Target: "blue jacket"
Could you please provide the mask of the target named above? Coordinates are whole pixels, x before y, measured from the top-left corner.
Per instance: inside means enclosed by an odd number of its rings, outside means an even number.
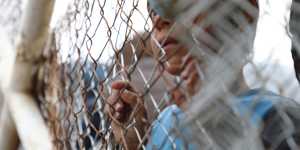
[[[243,94],[236,97],[236,101],[234,108],[241,116],[246,115],[250,118],[250,122],[254,125],[259,125],[265,122],[263,131],[261,133],[262,142],[266,148],[272,146],[272,142],[275,140],[279,140],[284,141],[284,139],[277,139],[284,136],[279,133],[274,133],[279,130],[280,124],[284,124],[284,121],[279,117],[277,109],[282,109],[276,106],[286,105],[300,112],[300,108],[299,105],[291,100],[268,91],[260,90],[251,90]],[[192,131],[186,128],[179,127],[180,121],[184,120],[184,114],[175,104],[164,109],[164,111],[159,115],[157,119],[154,123],[152,129],[150,138],[147,145],[147,150],[158,149],[166,150],[173,149],[187,149],[191,150],[198,149],[195,142],[194,144],[189,140]],[[287,142],[282,142],[283,149],[285,150],[287,145]],[[297,127],[300,120],[298,120],[294,126]],[[271,120],[274,122],[271,123],[267,120]],[[175,136],[179,134],[181,134],[181,136]],[[188,138],[181,138],[184,137],[186,136]],[[285,111],[290,111],[288,110],[282,110]]]

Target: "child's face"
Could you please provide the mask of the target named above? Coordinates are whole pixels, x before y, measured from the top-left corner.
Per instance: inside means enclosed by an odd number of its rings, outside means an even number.
[[[164,51],[163,64],[166,71],[167,72],[172,75],[177,75],[183,81],[180,87],[171,83],[167,84],[171,90],[172,96],[172,100],[180,107],[184,105],[187,100],[186,95],[193,96],[200,88],[201,84],[201,77],[197,70],[205,68],[203,67],[199,68],[199,61],[192,56],[188,54],[188,47],[183,44],[179,40],[180,36],[185,36],[185,34],[188,34],[187,29],[179,24],[175,24],[169,20],[163,18],[154,13],[151,13],[151,18],[154,25],[153,32],[153,37],[157,40],[158,44],[153,40],[151,40],[153,46],[157,46],[153,50],[154,56],[161,56],[161,52]],[[196,18],[198,22],[202,16]]]
[[[165,71],[172,75],[176,75],[180,77],[184,82],[184,86],[186,90],[183,92],[177,89],[174,90],[174,99],[180,103],[185,100],[183,93],[187,93],[190,95],[194,95],[197,91],[201,89],[201,85],[204,79],[204,78],[208,64],[206,64],[205,60],[198,60],[202,58],[195,59],[194,57],[189,55],[189,49],[190,47],[182,43],[182,37],[189,37],[190,31],[179,23],[174,23],[173,21],[163,18],[152,11],[149,11],[151,19],[153,23],[153,35],[156,40],[151,40],[152,46],[154,46],[153,50],[154,56],[159,57],[163,55],[163,63]],[[198,42],[204,45],[209,48],[206,50],[210,51],[215,54],[221,54],[227,51],[219,48],[222,46],[222,40],[218,38],[216,31],[217,27],[222,25],[222,20],[219,22],[217,21],[203,27],[204,34],[208,34],[216,40],[220,44],[214,43],[209,43],[206,38],[201,36],[197,37]],[[224,4],[221,2],[206,10],[202,12],[192,20],[192,27],[198,27],[202,23],[209,18],[211,13],[215,11],[214,7],[221,6],[218,4]],[[243,11],[238,11],[239,15],[244,17],[248,23],[253,23],[255,19],[250,16],[250,15]],[[244,27],[242,23],[241,25],[232,26],[237,28],[242,32]],[[256,1],[250,0],[252,2]]]
[[[184,61],[187,57],[188,52],[188,48],[180,42],[179,43],[179,38],[188,34],[186,27],[184,27],[179,24],[175,24],[171,21],[163,18],[153,12],[151,12],[150,16],[154,26],[153,31],[154,38],[155,38],[161,47],[162,48],[157,48],[159,47],[157,43],[153,40],[151,40],[152,45],[156,48],[153,48],[153,52],[155,56],[160,56],[164,55],[164,66],[167,72],[171,74],[176,75],[180,74],[180,73],[183,68]],[[196,19],[194,23],[195,24],[199,22],[203,17],[205,15],[199,15]]]
[[[154,56],[160,56],[164,55],[165,60],[164,66],[167,72],[172,73],[170,74],[176,75],[180,74],[180,70],[183,70],[184,59],[187,57],[189,47],[178,41],[182,41],[182,37],[189,37],[190,31],[185,27],[178,23],[174,23],[173,21],[166,19],[160,16],[153,11],[149,10],[151,19],[153,23],[153,35],[157,42],[151,40],[152,44],[155,48],[153,50]],[[222,44],[222,40],[218,38],[215,34],[215,26],[220,26],[219,21],[214,24],[206,25],[203,30],[213,38],[215,39],[216,43],[212,43],[207,39],[203,36],[199,35],[199,42],[207,47],[214,53],[220,53],[219,49]],[[224,3],[220,1],[220,2],[213,5],[208,8],[197,16],[192,21],[192,26],[196,27],[203,22],[205,18],[208,18],[209,14],[212,14],[216,9]],[[254,23],[255,18],[251,17],[246,11],[242,10],[240,11],[236,11],[237,14],[244,17],[249,24]],[[256,0],[247,0],[255,7],[257,7]],[[243,31],[244,27],[242,24],[236,26],[239,30]],[[197,61],[203,61],[202,59]]]

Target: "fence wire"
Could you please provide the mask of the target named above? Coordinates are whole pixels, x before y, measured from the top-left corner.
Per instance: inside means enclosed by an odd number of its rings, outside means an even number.
[[[247,117],[239,117],[232,109],[234,95],[245,87],[238,86],[243,78],[239,76],[240,68],[249,61],[255,30],[255,22],[258,12],[255,6],[245,1],[191,1],[183,3],[185,7],[181,10],[176,4],[168,4],[171,14],[177,14],[175,16],[164,14],[168,21],[156,17],[164,10],[148,9],[150,15],[145,14],[145,2],[137,0],[131,1],[118,0],[114,1],[79,0],[72,3],[69,8],[66,17],[55,30],[50,48],[46,56],[49,58],[47,64],[44,69],[45,73],[44,82],[45,94],[40,96],[41,109],[55,138],[54,142],[58,149],[113,149],[120,148],[131,149],[131,136],[137,136],[139,148],[148,148],[153,138],[166,138],[161,147],[154,147],[150,149],[160,149],[171,143],[171,147],[176,148],[178,142],[174,136],[183,138],[184,147],[178,147],[189,149],[191,145],[199,145],[205,149],[239,149],[247,143],[250,149],[257,149],[260,145],[257,139],[258,133],[245,121]],[[105,113],[105,107],[109,105],[110,96],[114,94],[112,86],[118,79],[131,83],[127,90],[134,90],[138,95],[146,109],[147,115],[140,119],[139,109],[130,108],[132,112],[129,121],[121,122],[115,114]],[[176,72],[170,71],[180,55],[190,55],[199,62],[193,69],[203,73],[197,76],[202,79],[186,81]],[[173,104],[186,110],[187,117],[182,121],[184,126],[196,131],[187,136],[182,130],[181,123],[172,122],[177,126],[169,132],[163,120],[155,119],[166,111]],[[185,53],[180,49],[171,51],[165,44],[183,42],[190,50]],[[281,145],[282,140],[277,139],[272,141],[268,147],[275,149]],[[202,83],[200,92],[190,88],[196,86],[191,82]],[[143,22],[143,29],[138,31],[134,25]],[[163,132],[160,137],[150,134],[156,130]],[[297,145],[292,140],[287,143],[296,150]],[[123,110],[119,116],[126,116],[127,112]],[[146,119],[146,123],[140,123],[141,119]],[[293,129],[284,124],[285,129]],[[170,20],[176,20],[173,25]],[[118,104],[129,105],[123,102]],[[164,37],[159,37],[162,32]],[[192,24],[194,20],[198,24]],[[150,3],[150,7],[155,5]],[[247,139],[245,135],[250,135]]]
[[[257,56],[255,49],[262,48],[254,45],[254,38],[259,35],[257,27],[257,20],[261,13],[255,0],[192,0],[188,1],[120,0],[72,0],[62,20],[54,26],[52,34],[43,52],[44,64],[38,73],[35,92],[41,112],[53,136],[53,143],[57,149],[220,149],[299,149],[300,138],[299,131],[300,122],[298,100],[298,84],[295,78],[294,67],[297,75],[300,71],[299,40],[299,1],[293,1],[290,28],[287,24],[288,20],[280,19],[274,21],[272,27],[284,30],[272,33],[292,39],[292,54],[289,49],[284,50],[295,62],[294,66],[289,66],[292,70],[288,75],[280,73],[286,71],[275,65],[278,60],[278,49],[271,47],[266,60],[258,66],[254,60]],[[0,15],[0,24],[9,24],[16,21],[22,10],[8,11]],[[4,7],[10,3],[19,3],[19,1],[1,0],[0,7]],[[243,69],[247,65],[253,69],[243,75]],[[267,91],[271,89],[287,98],[281,97]],[[259,112],[249,113],[247,109],[253,109]],[[6,18],[6,13],[10,13],[11,18]],[[273,43],[264,43],[268,45],[277,45]],[[262,116],[268,109],[268,115]],[[253,90],[248,89],[259,87],[259,89]]]

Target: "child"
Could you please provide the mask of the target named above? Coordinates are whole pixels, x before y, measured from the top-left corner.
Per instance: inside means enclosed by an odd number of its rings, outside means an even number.
[[[206,81],[204,77],[208,75],[208,66],[214,64],[213,60],[203,62],[207,59],[200,60],[189,53],[189,45],[185,45],[179,38],[188,33],[186,28],[167,19],[150,10],[150,16],[154,24],[153,35],[157,41],[152,41],[160,44],[158,49],[162,48],[165,52],[165,60],[161,62],[162,66],[167,74],[179,77],[182,84],[173,87],[171,100],[175,104],[169,106],[163,110],[154,122],[151,127],[150,135],[146,144],[146,149],[204,149],[208,148],[227,149],[232,149],[238,145],[238,140],[246,141],[238,138],[246,138],[245,131],[248,123],[255,128],[255,132],[259,132],[260,140],[254,144],[261,143],[262,148],[269,149],[292,149],[296,147],[299,142],[299,132],[296,128],[299,124],[300,120],[297,114],[299,111],[299,106],[291,100],[261,89],[255,90],[248,89],[243,77],[242,70],[245,63],[237,62],[239,64],[234,64],[237,74],[235,80],[228,87],[232,104],[228,105],[225,101],[212,101],[207,108],[207,113],[214,111],[215,117],[210,117],[211,120],[207,122],[200,122],[204,130],[195,129],[196,121],[189,125],[182,124],[189,116],[184,112],[191,113],[189,104],[194,104],[195,100],[190,103],[190,98],[204,90],[205,84],[214,80]],[[106,111],[113,120],[112,125],[113,132],[118,142],[122,143],[127,149],[137,149],[143,142],[139,141],[136,131],[140,133],[141,137],[146,136],[147,130],[149,126],[142,96],[137,93],[133,86],[127,81],[115,81],[112,85],[112,95],[107,99],[107,103]],[[203,27],[206,33],[215,38],[214,42],[201,38],[197,39],[203,44],[212,55],[221,55],[225,56],[231,50],[221,49],[225,39],[218,35],[220,28],[224,30],[229,26],[218,24],[214,24]],[[252,16],[241,9],[237,8],[228,16],[220,19],[227,19],[231,25],[241,32],[245,30],[233,16],[238,12],[238,17],[243,16],[246,21],[250,24],[254,24],[256,19]],[[192,22],[195,27],[203,22],[222,2],[221,0],[218,4],[211,7],[210,11],[200,13]],[[128,127],[134,117],[135,121],[135,126],[137,130],[133,128],[128,128],[125,135],[124,127]],[[213,102],[224,104],[224,107],[213,107]],[[154,56],[160,56],[160,51],[153,51]],[[227,96],[221,94],[215,99],[221,99]],[[206,112],[197,113],[204,116]],[[242,118],[248,118],[249,120],[245,122]],[[289,131],[286,126],[294,128]],[[251,4],[257,4],[251,0]],[[197,102],[203,99],[196,99]],[[221,87],[216,87],[216,91]]]

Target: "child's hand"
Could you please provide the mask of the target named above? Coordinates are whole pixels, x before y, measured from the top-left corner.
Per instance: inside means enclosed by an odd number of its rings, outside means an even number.
[[[137,134],[133,127],[134,127],[138,130],[141,137],[143,137],[143,135],[148,126],[147,125],[147,119],[146,112],[145,108],[143,104],[143,100],[138,95],[132,87],[129,82],[123,81],[116,81],[111,84],[112,91],[111,95],[108,97],[105,108],[105,111],[112,120],[112,129],[117,142],[122,143],[126,149],[136,149],[139,143]],[[133,118],[135,122],[132,127],[128,127],[131,122],[132,124]]]

